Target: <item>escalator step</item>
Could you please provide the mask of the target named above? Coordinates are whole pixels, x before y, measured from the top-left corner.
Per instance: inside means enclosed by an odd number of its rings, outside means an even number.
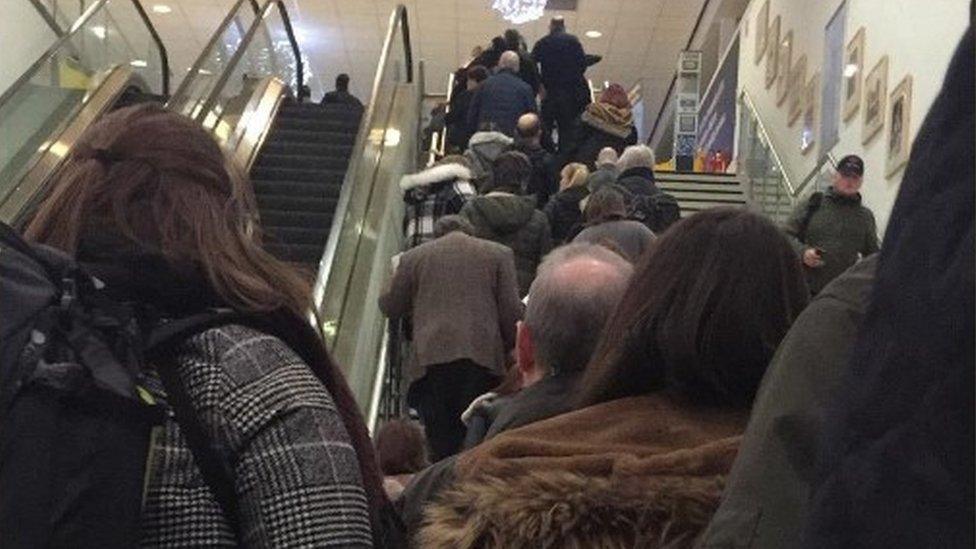
[[[355,132],[337,131],[313,131],[286,129],[274,129],[269,136],[267,142],[285,142],[290,143],[313,144],[347,145],[352,143],[355,139]]]
[[[338,199],[332,198],[309,196],[289,196],[260,194],[256,196],[259,211],[269,210],[290,211],[303,214],[308,212],[315,213],[323,213],[327,212],[331,214],[335,209]]]
[[[269,242],[265,244],[265,248],[275,256],[284,261],[295,262],[310,265],[318,264],[324,252],[323,246],[315,245],[286,245]]]
[[[341,184],[345,174],[345,170],[307,169],[287,168],[277,167],[257,166],[251,169],[251,176],[253,180],[270,181],[289,181],[331,183]]]
[[[278,112],[278,117],[282,119],[290,119],[299,118],[303,119],[316,118],[332,119],[358,123],[362,117],[362,111],[346,107],[328,106],[317,106],[311,107],[304,103],[301,107],[288,105],[282,107]]]
[[[303,117],[305,118],[284,118],[276,120],[275,124],[276,129],[288,131],[301,130],[299,131],[338,132],[355,134],[358,129],[359,124],[359,120],[347,120],[315,117],[315,118]]]
[[[312,170],[328,170],[345,171],[348,164],[348,157],[314,156],[290,154],[272,154],[262,153],[258,158],[255,166],[260,167],[267,167],[297,169]]]
[[[264,155],[292,155],[323,156],[347,159],[351,156],[353,146],[352,142],[343,144],[319,143],[291,143],[283,141],[269,140],[265,144],[261,152]]]
[[[329,228],[306,228],[284,227],[277,227],[267,229],[266,241],[274,243],[284,244],[288,245],[293,244],[313,244],[324,246],[330,232]]]
[[[299,212],[280,210],[265,209],[260,211],[261,223],[266,232],[273,233],[276,228],[319,228],[319,229],[331,227],[333,212],[324,213],[320,212]]]
[[[254,189],[255,195],[292,196],[302,196],[330,198],[338,199],[341,191],[341,181],[333,183],[327,182],[312,182],[290,181],[278,180],[274,181],[254,180],[252,182]]]

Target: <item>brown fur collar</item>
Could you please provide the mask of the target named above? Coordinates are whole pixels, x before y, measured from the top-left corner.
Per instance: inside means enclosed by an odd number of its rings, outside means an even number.
[[[478,548],[491,549],[514,548],[691,548],[707,524],[718,505],[724,481],[722,476],[698,477],[673,476],[631,477],[620,478],[590,477],[566,471],[537,471],[514,478],[483,477],[465,482],[447,492],[426,510],[425,525],[418,537],[419,546],[426,548]]]
[[[629,108],[625,109],[621,109],[605,103],[590,103],[581,115],[581,120],[585,123],[609,134],[622,138],[627,138],[633,128],[633,123],[632,112]]]

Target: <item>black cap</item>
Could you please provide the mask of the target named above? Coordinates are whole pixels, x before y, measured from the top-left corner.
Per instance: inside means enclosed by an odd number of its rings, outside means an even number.
[[[840,160],[837,165],[837,171],[844,176],[853,176],[862,177],[864,172],[864,162],[858,155],[847,155]]]

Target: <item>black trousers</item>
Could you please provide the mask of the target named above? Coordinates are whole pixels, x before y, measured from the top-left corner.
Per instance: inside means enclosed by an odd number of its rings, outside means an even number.
[[[460,451],[467,430],[459,418],[474,399],[497,386],[501,380],[486,368],[466,359],[450,363],[428,366],[424,377],[412,384],[409,390],[408,403],[417,410],[424,425],[431,452],[431,461],[438,461]]]
[[[589,90],[584,84],[582,87],[572,87],[565,89],[547,90],[547,94],[541,105],[541,117],[544,129],[544,140],[551,140],[551,133],[554,127],[558,129],[558,151],[563,162],[568,161],[564,156],[572,149],[576,141],[578,118],[589,102]]]

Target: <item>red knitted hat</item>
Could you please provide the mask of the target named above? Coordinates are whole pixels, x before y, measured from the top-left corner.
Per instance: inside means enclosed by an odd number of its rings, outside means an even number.
[[[599,100],[601,103],[605,103],[621,109],[628,108],[631,106],[627,93],[621,85],[617,84],[610,84],[602,93]]]

